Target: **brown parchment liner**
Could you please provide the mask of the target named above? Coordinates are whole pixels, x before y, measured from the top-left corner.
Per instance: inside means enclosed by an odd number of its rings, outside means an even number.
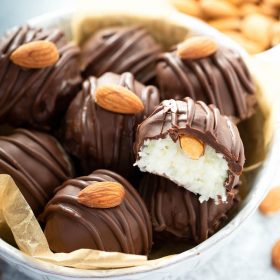
[[[10,175],[0,175],[0,236],[9,243],[17,247],[24,253],[37,259],[63,266],[85,269],[107,269],[137,266],[149,263],[155,265],[164,259],[173,257],[169,254],[177,253],[187,249],[186,245],[173,245],[154,250],[152,257],[161,259],[149,260],[144,256],[115,253],[84,249],[78,250],[71,253],[52,253],[42,230],[31,210]],[[169,10],[161,1],[154,1],[155,6],[151,6],[148,10],[141,4],[136,8],[137,1],[128,7],[123,3],[130,4],[125,0],[121,1],[104,0],[102,1],[90,1],[91,5],[88,5],[87,1],[82,1],[82,10],[75,17],[73,23],[73,31],[74,39],[79,43],[83,42],[89,35],[102,27],[133,24],[140,24],[146,27],[155,38],[159,42],[166,48],[182,40],[189,34],[190,28],[168,18]],[[257,99],[259,105],[255,115],[248,120],[239,125],[240,130],[246,149],[247,162],[243,178],[242,195],[246,196],[253,184],[252,173],[260,166],[264,159],[272,137],[273,109],[269,100],[277,95],[280,91],[276,84],[277,78],[272,65],[261,59],[248,60],[254,74],[258,87]],[[125,12],[120,10],[120,7],[127,8]],[[118,8],[114,8],[113,2],[117,3]]]

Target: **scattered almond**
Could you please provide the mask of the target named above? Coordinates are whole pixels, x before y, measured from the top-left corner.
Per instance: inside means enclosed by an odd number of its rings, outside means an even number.
[[[280,240],[278,240],[273,247],[272,252],[272,263],[275,268],[279,270],[280,270]]]
[[[185,154],[189,156],[191,159],[196,160],[200,158],[204,153],[204,145],[201,141],[194,137],[186,135],[181,135],[179,139],[180,143],[180,145]]]
[[[197,59],[209,56],[216,52],[218,47],[216,42],[212,39],[208,37],[202,36],[195,36],[197,37],[192,37],[187,39],[183,42],[178,45],[177,50],[177,55],[183,59]]]
[[[124,187],[120,184],[116,182],[104,181],[106,182],[96,182],[88,186],[79,192],[78,197],[78,202],[83,205],[93,208],[110,208],[115,207],[121,204],[123,200],[125,195],[125,191]]]
[[[118,113],[129,114],[135,114],[143,111],[144,107],[143,103],[139,97],[131,91],[123,86],[115,85],[104,85],[97,88],[96,93],[96,103],[101,107],[109,111]]]
[[[264,214],[267,215],[275,213],[279,211],[280,211],[280,187],[276,187],[271,190],[266,197],[262,202],[259,207],[260,211]]]
[[[235,5],[234,5],[229,2],[221,0],[201,0],[200,3],[201,9],[205,17],[210,19],[217,18],[231,17],[235,17],[239,15],[239,12]]]
[[[194,0],[171,0],[171,3],[180,11],[189,15],[196,17],[200,17],[202,16],[201,9],[198,2]]]
[[[52,65],[56,63],[59,58],[59,54],[56,45],[49,41],[40,40],[42,41],[35,41],[28,43],[24,44],[19,47],[11,54],[10,58],[14,64],[18,65],[25,68],[38,69],[47,67]]]

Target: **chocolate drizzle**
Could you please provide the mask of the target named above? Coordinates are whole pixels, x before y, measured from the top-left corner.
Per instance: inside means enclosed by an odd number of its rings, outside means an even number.
[[[131,27],[118,27],[103,29],[92,36],[84,45],[82,49],[82,63],[84,71],[84,75],[87,77],[93,75],[98,77],[107,72],[112,72],[120,74],[124,72],[131,72],[138,81],[145,83],[155,77],[156,56],[160,53],[161,48],[148,33],[145,29],[137,26],[133,26]]]
[[[167,52],[159,56],[156,71],[162,99],[182,99],[188,96],[195,100],[203,101],[207,104],[214,104],[219,108],[222,114],[232,117],[236,120],[242,120],[249,117],[253,114],[256,101],[255,94],[255,87],[249,72],[243,60],[237,52],[230,49],[220,48],[216,53],[206,58],[193,60],[183,60],[176,55],[176,52]]]
[[[191,98],[187,97],[184,101],[166,100],[161,103],[148,118],[147,118],[138,126],[137,130],[135,146],[135,154],[139,159],[139,152],[143,144],[146,139],[154,139],[165,138],[168,134],[175,143],[181,135],[188,135],[193,136],[199,139],[204,143],[209,145],[224,156],[228,163],[229,168],[228,173],[228,178],[225,183],[225,187],[229,190],[237,184],[240,175],[242,171],[245,160],[243,144],[237,128],[228,117],[221,115],[219,110],[213,105],[207,106],[203,101],[194,102]]]
[[[113,172],[106,170],[96,170],[90,175],[68,180],[59,188],[55,196],[48,204],[42,217],[46,223],[45,234],[47,238],[51,249],[55,252],[70,252],[78,249],[85,248],[134,254],[148,254],[151,248],[152,242],[152,232],[150,218],[144,203],[139,195],[131,185],[121,176]],[[79,191],[94,182],[101,182],[104,181],[110,181],[117,182],[123,185],[126,190],[125,198],[121,205],[113,208],[103,209],[90,208],[78,203],[77,198]]]
[[[146,87],[135,80],[132,74],[126,73],[119,75],[111,73],[107,73],[99,78],[91,77],[84,82],[82,91],[75,98],[68,109],[62,129],[63,133],[64,145],[67,151],[79,159],[84,173],[88,173],[97,168],[108,168],[130,178],[134,170],[133,166],[134,158],[133,150],[134,132],[137,125],[147,116],[152,112],[155,106],[159,104],[159,92],[155,87],[151,86]],[[106,84],[112,84],[124,86],[139,96],[143,102],[145,109],[143,113],[133,115],[129,115],[114,113],[101,108],[95,102],[95,92],[97,87]]]
[[[57,118],[61,117],[77,90],[81,80],[77,59],[80,52],[79,48],[72,43],[66,43],[63,32],[58,30],[48,31],[37,28],[30,27],[26,25],[14,29],[9,32],[0,40],[0,107],[1,105],[0,121],[5,122],[17,126],[29,126],[36,127],[40,129],[49,129],[57,123]],[[15,49],[25,43],[39,40],[46,40],[51,41],[57,45],[60,57],[59,61],[53,66],[42,69],[25,69],[13,64],[9,57]]]
[[[37,215],[41,212],[51,196],[54,189],[64,181],[73,175],[72,167],[66,155],[57,141],[52,136],[37,132],[33,132],[22,129],[17,129],[14,134],[7,136],[0,136],[0,172],[3,174],[8,174],[12,176],[22,193],[36,215]]]
[[[140,193],[144,200],[151,216],[154,233],[156,239],[165,240],[183,240],[194,241],[195,243],[199,243],[205,240],[218,229],[222,221],[226,221],[227,217],[226,213],[238,202],[238,190],[234,189],[227,194],[227,203],[221,203],[217,205],[213,199],[210,199],[206,202],[200,203],[197,195],[181,187],[179,187],[171,181],[165,178],[147,173],[141,182],[140,187]]]

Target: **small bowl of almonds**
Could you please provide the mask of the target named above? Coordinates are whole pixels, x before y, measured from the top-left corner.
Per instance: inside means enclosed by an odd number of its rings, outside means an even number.
[[[276,0],[252,0],[254,1],[230,0],[171,0],[172,5],[181,12],[198,18],[208,23],[208,24],[222,32],[234,40],[239,44],[250,54],[256,54],[267,50],[276,46],[280,43],[280,23],[279,19],[280,11],[280,1]]]

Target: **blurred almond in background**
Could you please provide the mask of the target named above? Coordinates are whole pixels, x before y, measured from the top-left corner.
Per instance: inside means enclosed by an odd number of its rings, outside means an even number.
[[[223,32],[241,45],[251,54],[262,52],[280,43],[280,0],[196,0],[170,0],[174,7],[183,13],[200,18],[215,28]]]

